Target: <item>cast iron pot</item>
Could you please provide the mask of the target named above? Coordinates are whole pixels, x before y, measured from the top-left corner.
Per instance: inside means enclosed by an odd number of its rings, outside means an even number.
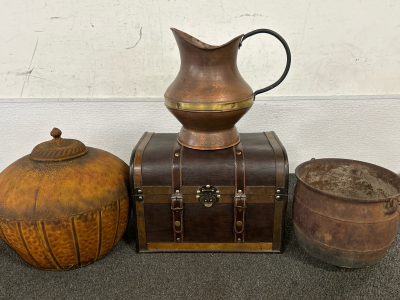
[[[400,179],[398,175],[384,168],[364,162],[344,159],[313,159],[300,165],[295,170],[298,181],[295,190],[293,208],[293,218],[295,234],[301,246],[311,255],[325,262],[342,267],[359,268],[376,264],[380,261],[393,241],[398,226],[399,216],[397,209],[400,199]]]

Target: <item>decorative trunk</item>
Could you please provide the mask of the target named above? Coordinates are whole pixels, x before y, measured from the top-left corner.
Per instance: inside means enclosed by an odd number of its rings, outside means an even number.
[[[288,163],[285,150],[274,132],[241,134],[241,143],[226,149],[208,151],[191,149],[181,146],[177,141],[177,134],[163,133],[145,133],[132,153],[130,168],[131,191],[133,196],[136,213],[137,235],[137,251],[226,252],[281,252],[283,243],[284,219],[287,199],[288,177]]]

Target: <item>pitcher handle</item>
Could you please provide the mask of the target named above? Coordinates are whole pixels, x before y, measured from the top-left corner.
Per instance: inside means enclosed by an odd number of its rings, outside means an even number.
[[[274,88],[277,86],[284,80],[288,73],[290,67],[291,61],[291,53],[288,45],[284,39],[277,33],[271,30],[267,29],[258,29],[248,33],[243,36],[241,41],[239,45],[239,50],[241,46],[243,41],[247,38],[253,35],[261,33],[266,33],[272,35],[278,39],[283,45],[285,49],[287,57],[287,60],[286,67],[281,77],[274,83],[262,89],[256,90],[254,93],[254,99],[255,101],[255,96],[261,93],[265,92]]]

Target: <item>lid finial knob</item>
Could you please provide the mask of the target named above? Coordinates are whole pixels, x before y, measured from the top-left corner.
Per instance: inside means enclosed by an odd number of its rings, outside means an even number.
[[[35,146],[30,155],[30,159],[41,162],[55,162],[80,157],[88,152],[88,150],[84,144],[78,140],[61,138],[62,131],[57,128],[53,128],[50,134],[54,139],[44,142]]]
[[[51,136],[55,139],[56,139],[60,138],[62,133],[60,129],[56,128],[53,128],[50,134],[51,134]]]

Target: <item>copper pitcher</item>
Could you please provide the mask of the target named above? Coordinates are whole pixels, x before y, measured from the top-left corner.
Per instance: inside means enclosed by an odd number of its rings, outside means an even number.
[[[186,147],[202,150],[211,150],[227,148],[239,143],[240,137],[235,124],[251,107],[257,94],[270,90],[280,84],[286,76],[290,67],[291,57],[288,45],[280,35],[270,29],[259,29],[237,37],[220,46],[212,46],[174,28],[171,27],[179,48],[181,59],[180,70],[176,78],[167,89],[165,93],[165,104],[169,110],[183,125],[178,136],[179,143]],[[275,83],[265,88],[253,92],[252,88],[247,84],[240,74],[237,65],[237,56],[238,50],[245,39],[257,33],[266,33],[275,36],[283,45],[286,51],[287,63],[283,74]]]

